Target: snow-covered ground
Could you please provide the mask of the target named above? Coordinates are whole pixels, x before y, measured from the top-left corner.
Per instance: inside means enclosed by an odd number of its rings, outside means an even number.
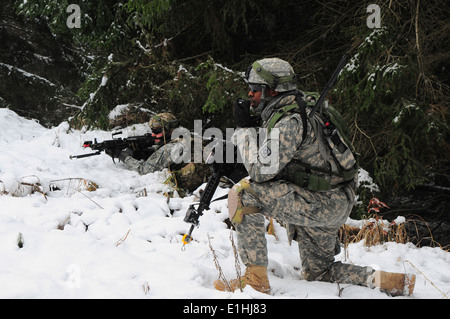
[[[182,250],[181,236],[190,228],[183,220],[188,205],[197,199],[193,196],[167,199],[164,193],[172,189],[164,183],[166,172],[159,172],[142,176],[128,170],[122,163],[114,164],[106,154],[82,159],[68,159],[70,155],[90,152],[82,148],[82,141],[111,139],[111,132],[70,130],[67,122],[48,130],[32,120],[23,119],[9,109],[0,109],[0,298],[213,298],[217,299],[258,298],[391,298],[377,289],[302,280],[300,273],[301,266],[296,245],[289,245],[284,228],[275,222],[276,237],[268,234],[269,264],[272,293],[269,297],[248,287],[241,292],[232,293],[215,291],[212,284],[218,275],[210,245],[214,251],[218,262],[227,279],[233,279],[236,275],[235,258],[230,236],[235,236],[224,222],[228,215],[226,200],[214,202],[201,220],[200,227],[194,230],[194,241]],[[357,242],[335,258],[358,265],[368,265],[388,271],[415,273],[417,277],[414,294],[410,298],[447,298],[450,291],[450,253],[436,248],[390,243],[369,247]],[[124,136],[145,134],[149,128],[143,124],[124,129]],[[228,189],[218,188],[216,197],[227,193]]]

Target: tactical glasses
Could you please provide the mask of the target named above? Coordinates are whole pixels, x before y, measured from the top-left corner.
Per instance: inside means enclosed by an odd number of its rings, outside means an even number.
[[[260,84],[249,84],[249,88],[252,93],[261,92],[262,90],[262,85]]]
[[[152,133],[157,134],[162,133],[163,129],[162,126],[157,126],[159,127],[153,127],[151,128],[152,132]]]

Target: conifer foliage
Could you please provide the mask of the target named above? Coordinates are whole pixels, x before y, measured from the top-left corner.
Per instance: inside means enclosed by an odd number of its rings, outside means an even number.
[[[182,125],[189,128],[195,118],[209,120],[214,125],[232,125],[230,105],[236,98],[246,95],[242,79],[243,72],[255,59],[277,56],[290,62],[298,74],[300,90],[321,91],[343,53],[349,53],[350,59],[328,99],[345,117],[352,131],[352,140],[361,155],[361,165],[374,174],[376,181],[382,188],[391,190],[410,189],[425,182],[432,176],[449,177],[448,161],[450,154],[448,117],[450,85],[448,67],[450,56],[448,36],[450,23],[447,3],[443,0],[370,1],[222,0],[74,0],[81,8],[81,28],[68,28],[66,23],[68,6],[72,0],[15,1],[16,12],[27,19],[47,25],[55,36],[77,48],[85,61],[85,79],[77,94],[84,103],[73,119],[72,125],[108,128],[108,112],[119,104],[133,103],[154,112],[165,110],[174,112],[183,120]],[[366,22],[369,14],[366,8],[371,4],[379,5],[381,22],[380,28],[370,28]]]

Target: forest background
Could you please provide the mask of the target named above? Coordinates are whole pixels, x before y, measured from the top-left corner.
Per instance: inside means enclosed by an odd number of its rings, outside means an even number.
[[[167,111],[176,114],[184,127],[192,128],[194,119],[201,119],[209,125],[222,128],[233,127],[231,104],[238,98],[247,94],[243,73],[252,62],[263,57],[278,57],[290,62],[299,77],[298,86],[301,90],[321,92],[343,54],[347,53],[350,58],[328,98],[331,104],[343,114],[351,131],[351,139],[361,156],[360,164],[373,178],[379,189],[365,189],[358,194],[363,203],[376,195],[388,203],[392,214],[409,213],[433,216],[438,222],[449,221],[450,171],[450,151],[448,119],[450,82],[449,66],[450,54],[450,12],[448,2],[441,0],[319,1],[267,0],[102,0],[24,1],[2,0],[0,6],[0,106],[14,109],[19,115],[38,119],[43,125],[52,126],[70,118],[71,127],[111,129],[147,121],[152,114]],[[380,26],[375,28],[368,26],[370,13],[367,9],[372,3],[380,7]],[[119,105],[127,106],[121,123],[110,121],[108,114]],[[80,27],[69,27],[74,11],[67,9],[71,3],[80,7]],[[366,210],[362,211],[352,213],[359,216]]]

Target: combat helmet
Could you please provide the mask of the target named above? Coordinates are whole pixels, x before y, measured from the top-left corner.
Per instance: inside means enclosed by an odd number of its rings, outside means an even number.
[[[247,71],[246,75],[246,79],[249,85],[256,84],[265,85],[275,91],[284,92],[297,89],[296,82],[296,75],[291,65],[287,62],[279,58],[267,58],[255,61]]]
[[[167,132],[169,132],[177,127],[178,127],[179,123],[178,119],[172,114],[168,112],[163,112],[165,113],[160,113],[152,117],[149,122],[149,126],[152,130],[153,132],[162,131],[163,129]]]

